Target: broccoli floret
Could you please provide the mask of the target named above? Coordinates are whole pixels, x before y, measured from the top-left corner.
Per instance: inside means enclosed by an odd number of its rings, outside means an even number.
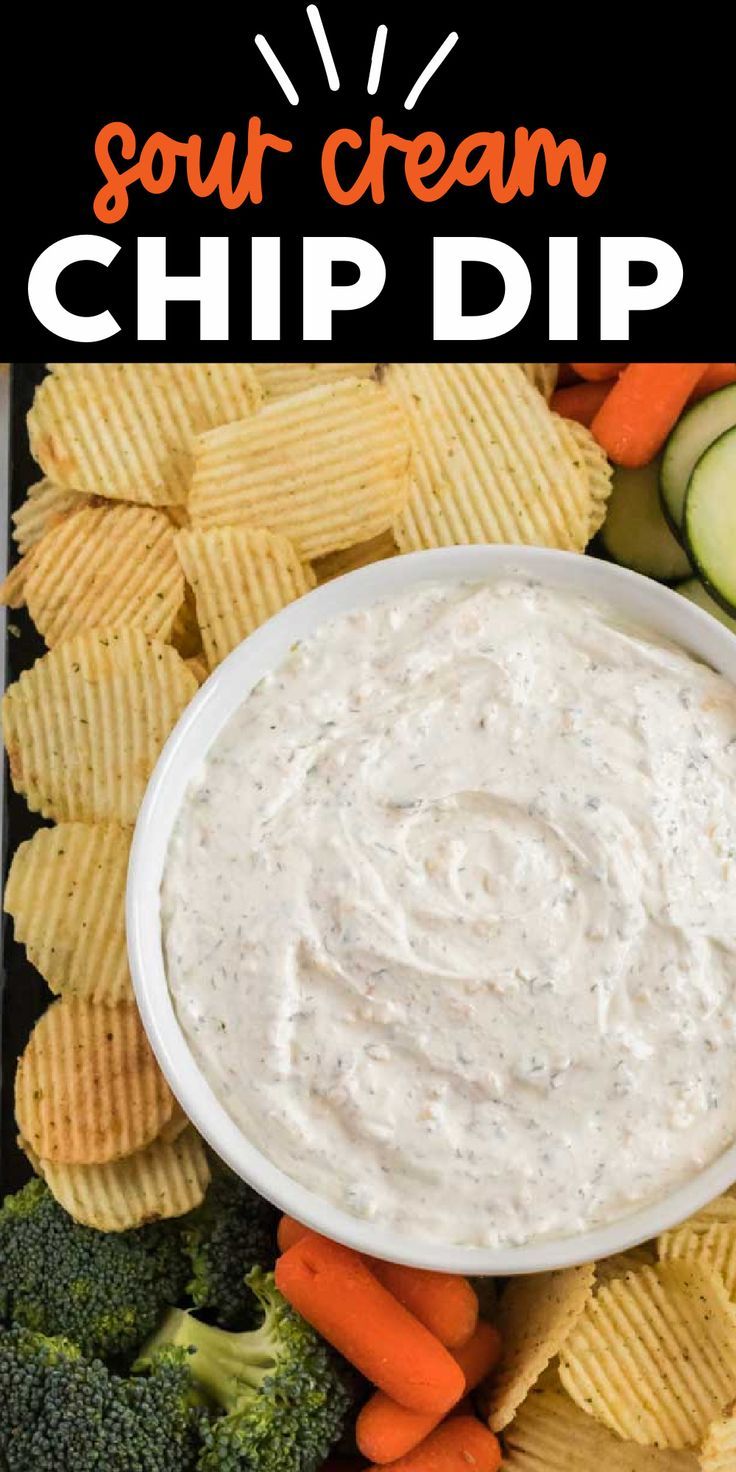
[[[204,1416],[193,1395],[186,1352],[169,1350],[154,1359],[147,1374],[126,1378],[110,1373],[100,1360],[87,1361],[75,1346],[63,1338],[48,1338],[25,1329],[0,1330],[0,1443],[8,1472],[119,1472],[193,1472],[201,1448],[200,1429]]]
[[[25,1327],[47,1335],[64,1335],[89,1357],[113,1358],[135,1352],[154,1328],[165,1308],[182,1300],[189,1271],[178,1223],[160,1223],[121,1233],[103,1233],[76,1223],[55,1201],[43,1182],[35,1178],[15,1195],[7,1197],[0,1211],[0,1318],[6,1323]]]
[[[355,1393],[340,1361],[305,1321],[291,1309],[275,1287],[273,1275],[256,1268],[247,1276],[248,1285],[260,1304],[263,1318],[258,1330],[236,1333],[206,1324],[184,1310],[171,1311],[144,1351],[144,1360],[169,1345],[194,1351],[188,1363],[196,1384],[224,1414],[214,1416],[203,1428],[204,1448],[198,1466],[201,1472],[317,1472],[340,1435]]]
[[[219,1161],[213,1168],[212,1180],[204,1203],[182,1222],[185,1247],[190,1258],[192,1274],[187,1285],[187,1291],[196,1307],[211,1310],[218,1323],[229,1328],[250,1328],[258,1322],[259,1313],[257,1301],[245,1284],[245,1276],[255,1265],[264,1268],[273,1266],[276,1254],[277,1211]]]

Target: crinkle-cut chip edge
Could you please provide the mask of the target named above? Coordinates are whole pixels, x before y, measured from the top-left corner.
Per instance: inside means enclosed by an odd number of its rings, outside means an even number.
[[[568,1394],[585,1411],[625,1440],[677,1451],[697,1445],[709,1419],[736,1392],[736,1313],[720,1277],[694,1264],[669,1260],[633,1272],[604,1286],[591,1302],[560,1352],[559,1378]],[[677,1356],[662,1356],[662,1345],[677,1343]]]
[[[109,503],[106,507],[86,506],[61,518],[36,547],[33,563],[25,580],[25,597],[30,615],[49,648],[87,630],[113,628],[140,628],[150,637],[167,641],[184,596],[184,579],[176,556],[173,526],[156,507]]]
[[[712,1423],[704,1439],[700,1454],[700,1464],[701,1472],[733,1472],[736,1467],[736,1399],[733,1404],[727,1408],[723,1417]]]
[[[28,958],[56,995],[75,995],[98,1005],[116,1005],[134,1000],[128,965],[124,914],[127,867],[132,830],[115,823],[61,823],[48,828],[42,827],[15,849],[4,892],[4,909],[13,917],[15,938],[25,947]]]
[[[58,1164],[106,1164],[141,1150],[154,1140],[171,1119],[176,1101],[151,1049],[135,1004],[99,1008],[86,1001],[69,996],[54,1000],[36,1022],[17,1065],[15,1080],[15,1113],[19,1131],[40,1158]]]
[[[596,1291],[605,1284],[641,1267],[654,1265],[657,1260],[656,1242],[647,1242],[600,1260],[595,1263]]]
[[[188,657],[185,662],[197,681],[199,686],[203,685],[209,676],[210,672],[208,664],[203,654]]]
[[[33,550],[23,556],[11,567],[0,585],[0,605],[16,610],[24,606],[26,601],[26,585],[32,566]]]
[[[528,379],[549,403],[556,387],[560,365],[556,363],[523,363],[519,365]]]
[[[301,561],[293,543],[284,535],[254,528],[236,526],[230,527],[185,530],[177,534],[176,548],[188,582],[194,591],[198,625],[201,633],[208,669],[212,669],[258,627],[315,586],[316,578],[310,565]]]
[[[196,680],[176,650],[136,629],[85,631],[48,652],[6,689],[2,701],[2,725],[13,787],[24,796],[30,809],[56,821],[115,821],[127,826],[135,822],[148,776],[168,735],[197,689]],[[121,733],[134,738],[135,759],[116,766],[93,759],[102,752],[103,729],[119,743]],[[121,680],[128,690],[146,694],[144,704],[133,712],[125,699],[110,707],[107,673]],[[155,713],[155,723],[140,712]]]
[[[18,1148],[26,1157],[35,1175],[43,1179],[43,1163],[39,1156],[35,1153],[32,1147],[19,1132],[16,1137],[16,1143]]]
[[[491,1430],[501,1431],[510,1421],[530,1390],[560,1351],[591,1299],[594,1282],[594,1263],[588,1263],[575,1268],[510,1280],[500,1300],[497,1322],[502,1339],[502,1358],[493,1382],[482,1398]]]
[[[57,486],[46,476],[28,488],[25,499],[12,514],[12,536],[20,554],[24,555],[36,545],[61,516],[89,504],[91,499],[86,493],[66,490]]]
[[[587,427],[562,416],[554,415],[560,426],[560,431],[573,459],[581,465],[587,478],[590,496],[590,513],[588,531],[588,541],[592,539],[604,524],[613,487],[614,467]]]
[[[253,370],[263,390],[266,402],[282,397],[291,396],[308,388],[340,381],[345,378],[373,378],[378,365],[374,363],[347,364],[339,363],[253,363]]]
[[[503,1468],[511,1472],[698,1472],[699,1464],[696,1455],[689,1451],[671,1452],[624,1442],[611,1431],[579,1408],[566,1393],[554,1374],[547,1383],[534,1386],[503,1434],[504,1452]]]
[[[202,434],[197,441],[190,502],[192,526],[205,529],[228,525],[264,528],[290,538],[303,562],[371,538],[388,528],[403,506],[409,493],[410,437],[402,407],[372,379],[346,380],[273,401],[248,420]],[[296,453],[302,447],[309,451],[301,460]]]
[[[187,1214],[203,1201],[210,1178],[208,1161],[201,1139],[191,1125],[186,1125],[175,1140],[167,1142],[162,1138],[123,1160],[100,1166],[59,1167],[40,1160],[41,1172],[51,1192],[62,1207],[81,1224],[108,1232],[122,1231]]]
[[[262,390],[251,365],[244,363],[105,363],[52,364],[50,374],[38,385],[27,420],[31,451],[46,475],[62,487],[146,505],[165,506],[186,502],[190,475],[192,442],[197,433],[254,412],[262,401]]]
[[[165,1144],[170,1144],[177,1140],[190,1123],[188,1117],[177,1099],[175,1098],[171,1118],[161,1129],[158,1139]]]
[[[414,447],[410,494],[401,515],[394,521],[394,533],[401,552],[437,546],[512,542],[582,551],[588,538],[590,517],[588,478],[575,459],[549,407],[527,379],[520,364],[390,364],[383,375],[384,384],[408,414]]]
[[[736,1296],[736,1221],[723,1223],[705,1221],[699,1226],[686,1221],[682,1226],[663,1233],[658,1240],[659,1261],[681,1261],[697,1263],[705,1270],[718,1273],[722,1279],[730,1296]]]

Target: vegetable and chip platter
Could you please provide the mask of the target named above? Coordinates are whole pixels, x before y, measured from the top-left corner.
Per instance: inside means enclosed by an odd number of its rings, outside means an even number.
[[[0,1450],[11,1470],[106,1466],[112,1472],[317,1472],[382,1466],[416,1472],[732,1472],[736,1465],[736,1192],[729,1192],[680,1227],[615,1259],[493,1285],[374,1262],[282,1218],[208,1156],[153,1060],[129,988],[121,921],[129,831],[158,748],[204,678],[243,637],[286,603],[355,565],[453,541],[532,542],[601,554],[673,585],[732,628],[736,611],[735,493],[722,491],[733,471],[736,395],[734,364],[599,364],[555,365],[51,365],[27,365],[13,370],[10,513],[17,513],[39,473],[30,455],[26,417],[45,479],[32,514],[50,497],[56,508],[38,538],[26,513],[24,561],[3,585],[8,611],[5,737],[11,761],[3,811],[4,879],[19,847],[48,820],[54,823],[15,859],[5,899],[22,946],[5,918],[2,1060],[2,1191],[19,1194],[0,1214]],[[303,434],[308,447],[297,512],[280,448]],[[492,428],[502,424],[511,450],[494,460]],[[430,466],[454,459],[439,494]],[[345,442],[349,467],[341,484],[335,447]],[[123,552],[136,577],[121,579],[114,554]],[[528,473],[537,499],[514,495]],[[116,753],[105,769],[96,745]]]

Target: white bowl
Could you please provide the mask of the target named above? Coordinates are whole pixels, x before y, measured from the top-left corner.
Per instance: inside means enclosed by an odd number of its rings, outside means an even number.
[[[149,784],[135,830],[128,877],[127,926],[131,973],[142,1018],[160,1066],[188,1116],[217,1153],[241,1176],[284,1211],[330,1237],[369,1254],[402,1263],[460,1273],[507,1275],[559,1268],[616,1253],[674,1226],[736,1181],[736,1143],[682,1187],[657,1201],[605,1226],[563,1239],[542,1238],[522,1246],[493,1249],[420,1241],[352,1215],[291,1179],[245,1136],[213,1092],[195,1060],[175,1014],[166,980],[160,922],[160,887],[170,835],[191,776],[222,729],[257,681],[282,662],[295,640],[308,638],[326,621],[427,580],[484,581],[515,574],[532,577],[548,585],[596,599],[687,649],[736,683],[736,637],[704,611],[667,588],[627,570],[588,557],[538,548],[474,546],[422,552],[374,564],[320,587],[282,611],[242,643],[213,674],[184,713],[165,746]]]

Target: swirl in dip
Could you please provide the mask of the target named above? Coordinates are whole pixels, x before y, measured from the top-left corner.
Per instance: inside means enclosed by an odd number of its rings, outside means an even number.
[[[178,815],[163,880],[162,908],[168,981],[188,1043],[217,1096],[249,1138],[291,1177],[354,1213],[429,1242],[498,1245],[575,1232],[607,1222],[668,1192],[716,1157],[736,1135],[736,689],[688,654],[586,601],[516,579],[485,585],[428,584],[325,625],[249,695],[213,746]]]

